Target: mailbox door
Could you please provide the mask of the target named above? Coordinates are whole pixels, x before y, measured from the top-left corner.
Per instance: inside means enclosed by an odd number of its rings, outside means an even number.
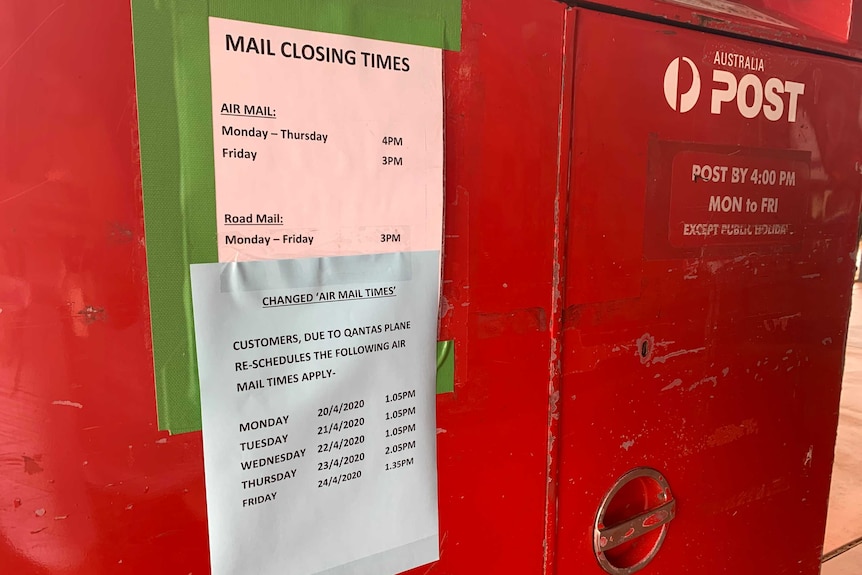
[[[629,470],[645,467],[657,470],[669,486],[676,507],[662,546],[644,573],[815,574],[820,568],[859,215],[862,67],[857,63],[631,18],[583,10],[578,13],[575,66],[571,183],[565,274],[560,440],[558,572],[601,573],[594,542],[598,512],[609,492]],[[620,568],[636,567],[658,536],[618,540],[609,555]],[[651,509],[645,489],[632,489],[599,531],[630,520]]]

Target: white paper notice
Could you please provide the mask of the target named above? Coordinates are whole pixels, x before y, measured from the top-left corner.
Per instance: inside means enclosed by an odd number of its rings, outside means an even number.
[[[192,284],[200,384],[211,559],[213,575],[389,575],[438,559],[435,400],[435,353],[439,251],[359,256],[192,265]]]
[[[438,49],[215,18],[209,18],[219,262],[406,251],[440,250],[442,237],[443,183],[442,50]]]

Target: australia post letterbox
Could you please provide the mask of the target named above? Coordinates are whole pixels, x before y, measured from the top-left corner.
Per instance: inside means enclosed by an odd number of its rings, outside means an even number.
[[[820,563],[857,236],[862,162],[862,53],[851,8],[840,1],[815,14],[783,0],[738,3],[719,0],[570,2],[470,0],[442,27],[445,209],[438,338],[454,357],[454,378],[435,397],[440,559],[414,573],[657,573],[816,574]],[[201,433],[160,425],[154,381],[152,317],[168,313],[152,294],[147,255],[156,237],[144,229],[137,103],[144,87],[136,82],[131,15],[127,2],[37,0],[0,6],[0,572],[18,575],[207,574],[211,569]],[[155,149],[158,171],[200,177],[190,160],[213,155],[189,138],[189,107],[202,93],[188,89],[190,67],[170,56],[190,46],[180,43],[155,45],[165,56],[154,61],[176,98],[158,111],[164,147]],[[384,14],[423,23],[406,2],[329,0],[334,22],[376,22]],[[183,29],[190,13],[240,5],[230,1],[150,2],[156,27]],[[184,242],[185,229],[175,229],[176,256],[186,263],[198,247]],[[296,2],[298,23],[319,3]],[[167,283],[185,290],[188,269]],[[441,13],[452,14],[453,0],[437,0]],[[181,362],[188,351],[178,344],[171,359]],[[177,393],[182,401],[198,391],[191,385]]]
[[[820,566],[859,210],[862,68],[855,62],[809,51],[797,35],[803,24],[732,2],[685,2],[649,7],[619,1],[614,7],[642,11],[637,17],[580,9],[576,15],[570,180],[562,310],[557,563],[559,572],[624,573],[641,568],[647,573],[818,573]],[[671,26],[679,22],[716,22],[714,31]],[[774,46],[778,32],[798,44],[796,48]]]
[[[180,333],[168,334],[167,370],[154,370],[151,317],[183,320],[192,309],[167,310],[152,289],[159,281],[170,290],[188,289],[188,269],[148,279],[148,252],[155,248],[158,229],[144,229],[138,116],[144,117],[147,85],[136,85],[134,52],[146,39],[132,34],[132,12],[127,1],[55,2],[4,2],[0,11],[0,342],[0,572],[7,574],[205,574],[211,571],[201,433],[186,425],[170,430],[158,418],[194,419],[194,413],[157,409],[155,383],[189,358]],[[396,29],[389,21],[397,16],[415,28],[434,31],[435,7],[446,12],[443,61],[446,148],[446,213],[439,339],[455,351],[454,386],[438,395],[436,426],[441,560],[430,569],[452,572],[540,573],[548,564],[548,446],[550,333],[560,327],[551,314],[555,240],[554,209],[565,193],[559,141],[564,62],[572,62],[561,46],[571,10],[558,2],[465,2],[404,3],[327,1],[335,25],[368,23],[367,34]],[[187,162],[213,156],[187,119],[208,104],[209,85],[188,89],[202,67],[173,56],[206,42],[206,28],[190,42],[160,41],[149,45],[156,57],[138,63],[140,72],[159,74],[160,84],[149,84],[157,97],[169,92],[153,123],[163,145],[152,147],[150,183],[164,177],[178,183],[205,173]],[[195,34],[213,2],[136,2],[150,10],[152,29]],[[165,258],[180,262],[201,250],[183,241],[186,228],[166,228]],[[208,217],[205,206],[191,202],[185,210],[164,207],[164,214],[186,217],[191,225]],[[293,5],[301,28],[303,15],[316,14],[317,1]],[[180,385],[177,399],[186,404],[197,390]],[[203,188],[177,184],[177,190],[191,197]],[[222,3],[223,7],[244,11],[244,2]]]

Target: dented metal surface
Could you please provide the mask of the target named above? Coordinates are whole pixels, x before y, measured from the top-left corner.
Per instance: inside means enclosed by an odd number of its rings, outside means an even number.
[[[5,3],[0,10],[0,200],[0,526],[0,572],[17,574],[208,573],[209,567],[201,440],[198,433],[171,436],[157,431],[154,395],[136,126],[131,27],[128,1]],[[550,385],[549,365],[558,365],[558,348],[552,351],[550,332],[559,329],[560,300],[551,295],[560,261],[554,241],[555,210],[565,199],[566,151],[560,147],[563,82],[563,30],[567,26],[565,6],[554,2],[508,2],[505,10],[491,0],[465,0],[461,52],[445,52],[446,205],[440,339],[453,341],[457,358],[454,393],[438,396],[438,431],[441,561],[416,573],[516,572],[537,574],[548,569],[554,524],[545,500],[554,485],[549,476]]]
[[[461,53],[445,53],[446,210],[440,340],[453,340],[457,358],[454,393],[438,396],[441,561],[414,573],[601,573],[591,544],[596,513],[614,481],[635,466],[655,466],[673,485],[679,512],[653,565],[660,573],[740,573],[815,573],[819,559],[859,209],[862,72],[856,64],[542,0],[532,2],[465,0]],[[0,140],[0,564],[10,574],[206,573],[209,569],[200,435],[169,436],[156,430],[128,5],[104,0],[78,4],[40,1],[0,8],[0,100],[9,137]],[[811,157],[804,234],[792,245],[704,246],[680,250],[667,243],[668,201],[656,183],[673,171],[661,163],[668,141],[791,150]],[[705,50],[748,51],[809,87],[794,125],[709,115],[706,87],[701,108],[682,116],[665,104],[661,82],[669,62],[686,55],[709,76]],[[802,45],[803,37],[662,2],[605,2],[693,26]],[[834,44],[812,41],[810,49],[825,50]]]
[[[614,15],[580,10],[575,70],[574,135],[564,317],[557,564],[558,572],[599,573],[594,556],[582,543],[582,526],[593,520],[607,490],[626,471],[643,465],[659,469],[673,486],[678,511],[660,551],[648,568],[658,573],[740,573],[819,573],[856,243],[861,181],[856,165],[862,155],[862,66],[822,56]],[[679,166],[706,150],[728,166],[742,157],[755,164],[779,153],[786,165],[808,161],[803,186],[781,194],[793,232],[774,238],[707,235],[685,238],[674,234],[674,210],[684,203],[681,219],[699,217],[711,222],[744,221],[745,217],[719,207],[701,212],[691,208],[720,189],[740,199],[758,194],[760,184],[722,189],[719,176],[705,184],[698,166],[688,181],[679,178]],[[712,70],[788,79],[806,86],[796,119],[769,119],[743,106],[749,118],[720,102]],[[662,94],[662,80],[673,61],[686,56],[700,73],[700,97],[683,112]],[[749,56],[751,69],[733,68],[720,53]],[[692,72],[679,73],[679,92],[692,89]],[[728,234],[755,229],[726,223]],[[804,191],[802,202],[786,200]]]

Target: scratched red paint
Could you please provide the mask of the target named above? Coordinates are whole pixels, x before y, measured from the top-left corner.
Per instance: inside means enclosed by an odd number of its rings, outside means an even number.
[[[818,573],[822,549],[860,201],[862,64],[619,16],[584,10],[578,13],[570,206],[564,318],[557,564],[558,573],[600,573],[590,542],[596,510],[617,479],[631,469],[644,465],[660,470],[670,484],[678,508],[658,556],[644,572],[717,574]],[[656,169],[679,152],[714,153],[722,146],[776,155],[778,165],[761,168],[784,169],[810,154],[810,177],[790,222],[798,222],[800,235],[791,242],[749,242],[736,245],[674,245],[672,233],[672,173]],[[716,49],[764,59],[763,79],[775,76],[806,85],[795,122],[743,117],[735,100],[712,114],[713,69]],[[700,99],[685,114],[674,110],[666,99],[663,79],[671,62],[687,56],[701,72]],[[697,181],[681,191],[697,202],[685,209],[708,214],[708,194]],[[612,4],[647,6],[687,21],[693,10],[620,0]],[[695,159],[715,165],[712,156],[689,156],[688,178]],[[636,493],[629,494],[632,509],[644,508]],[[621,559],[632,560],[635,551],[618,548]],[[680,92],[691,87],[691,78],[679,77]],[[752,70],[729,69],[740,78]]]
[[[732,3],[750,7],[770,17],[775,18],[792,26],[771,24],[707,8],[715,3],[705,0],[598,0],[600,4],[641,14],[647,14],[653,18],[665,19],[672,23],[682,23],[707,29],[822,51],[862,59],[862,27],[858,26],[862,13],[862,7],[859,3],[846,0],[827,0],[810,3],[793,0],[728,0]]]
[[[418,573],[599,573],[590,540],[597,507],[618,476],[635,466],[651,465],[666,473],[680,507],[653,570],[665,574],[702,573],[817,573],[822,536],[858,210],[861,74],[855,63],[726,38],[720,44],[797,62],[792,74],[820,91],[795,126],[710,117],[708,112],[672,113],[663,100],[661,81],[668,62],[718,41],[708,34],[579,9],[551,0],[464,0],[463,51],[446,54],[446,222],[441,339],[455,339],[456,392],[438,397],[441,562]],[[18,575],[204,573],[209,571],[200,434],[169,436],[156,430],[139,175],[129,8],[127,2],[35,0],[0,6],[0,291],[0,554],[0,570]],[[647,228],[670,213],[646,202],[650,140],[720,143],[754,148],[813,150],[809,225],[799,249],[682,253],[668,242],[668,226],[645,238]],[[861,58],[857,26],[845,45],[801,25],[797,33],[652,0],[610,0],[605,3],[702,27]]]
[[[136,126],[130,11],[127,0],[0,2],[0,360],[0,572],[17,575],[203,573],[209,572],[201,440],[199,433],[169,437],[156,427]],[[446,111],[446,222],[441,339],[455,339],[456,392],[438,397],[441,561],[429,569],[442,573],[541,573],[553,556],[548,554],[555,523],[547,502],[549,458],[551,326],[559,332],[560,297],[553,299],[555,249],[555,209],[565,215],[564,148],[560,145],[563,69],[561,42],[567,8],[561,3],[470,0],[465,2],[461,53],[445,53]]]

